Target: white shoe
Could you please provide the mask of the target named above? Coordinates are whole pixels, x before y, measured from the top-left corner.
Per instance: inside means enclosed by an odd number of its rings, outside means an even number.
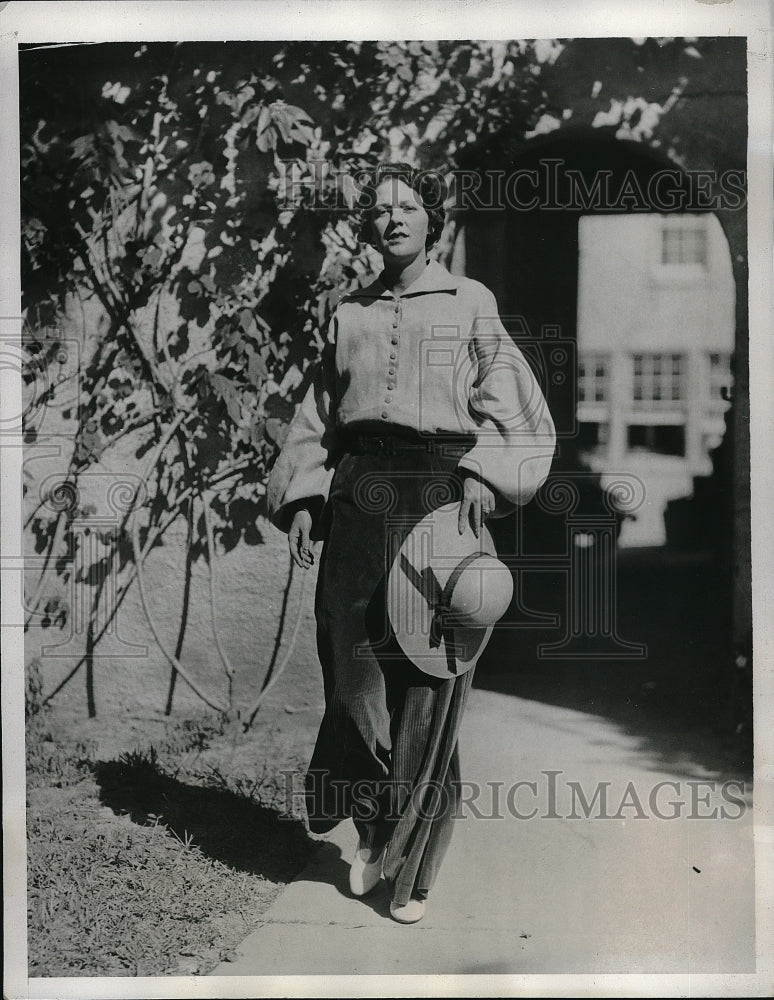
[[[410,924],[415,923],[421,920],[425,914],[425,900],[419,899],[410,899],[408,903],[404,905],[391,902],[390,907],[390,916],[399,923]]]
[[[359,897],[364,896],[374,888],[380,881],[382,872],[382,864],[383,848],[377,849],[364,848],[359,845],[349,870],[349,885],[352,895]]]

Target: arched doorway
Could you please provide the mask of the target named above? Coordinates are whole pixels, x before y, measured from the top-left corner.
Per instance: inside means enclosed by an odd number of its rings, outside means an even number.
[[[519,513],[516,524],[497,525],[499,540],[513,552],[519,583],[514,627],[498,654],[565,665],[521,679],[521,690],[584,707],[609,700],[610,711],[632,719],[646,703],[694,705],[697,723],[727,730],[737,724],[739,708],[733,655],[745,626],[742,599],[750,563],[744,559],[744,507],[738,502],[746,479],[746,450],[724,397],[730,364],[746,365],[746,313],[738,211],[732,222],[719,211],[721,228],[706,197],[698,197],[692,178],[659,151],[639,143],[620,140],[600,129],[566,127],[530,142],[498,172],[479,167],[483,181],[464,213],[464,272],[494,288],[503,315],[539,372],[560,436],[552,475],[579,483],[574,508],[534,502]],[[613,576],[588,559],[588,568],[571,567],[572,521],[582,515],[590,526],[576,530],[576,543],[594,544],[594,518],[612,514],[605,500],[606,475],[642,482],[643,496],[628,509],[642,520],[618,525],[624,546],[615,552]],[[718,337],[703,337],[697,316],[690,330],[677,329],[686,306],[686,289],[668,285],[668,272],[702,254],[713,259],[711,298],[722,304]],[[653,322],[627,331],[621,304],[628,291],[621,279],[638,259],[651,261],[628,290],[639,295],[639,304],[627,303],[628,317],[650,308],[663,328],[653,343]],[[608,620],[607,643],[568,643],[569,620],[595,614]],[[615,398],[595,400],[597,377],[594,322],[608,323],[604,347],[616,369],[600,373]],[[567,592],[573,575],[584,582],[580,612]],[[663,484],[664,468],[682,476],[685,489]],[[588,302],[589,285],[603,276],[597,303]],[[601,409],[607,404],[607,440],[602,442]],[[492,176],[496,178],[501,210],[495,211]],[[583,603],[589,593],[598,601],[596,611]],[[552,614],[558,642],[545,624]],[[562,372],[550,360],[566,356]],[[662,292],[646,286],[663,279]],[[663,456],[660,485],[655,474]]]

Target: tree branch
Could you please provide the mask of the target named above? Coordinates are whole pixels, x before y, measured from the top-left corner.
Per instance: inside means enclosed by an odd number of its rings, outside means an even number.
[[[159,648],[164,656],[197,695],[210,707],[217,711],[228,712],[229,707],[208,696],[191,676],[175,655],[169,651],[159,633],[149,607],[142,568],[141,551],[139,540],[139,522],[137,509],[135,509],[132,519],[132,546],[137,568],[137,578],[139,594],[148,625]],[[154,469],[164,448],[175,432],[185,419],[186,414],[179,414],[160,441],[149,464],[149,469]]]
[[[181,616],[174,656],[179,659],[181,655],[187,626],[191,587],[193,562],[192,557],[192,550],[194,523],[194,504],[192,497],[187,503],[187,528],[185,573]],[[168,716],[171,715],[175,687],[178,674],[176,668],[171,667],[169,685],[164,714]]]
[[[203,493],[199,495],[202,501],[209,566],[209,596],[210,600],[213,636],[217,651],[228,679],[229,706],[232,707],[232,694],[234,669],[222,645],[217,626],[217,614],[215,594],[215,569],[214,564],[215,550],[211,519],[206,497]]]
[[[251,727],[256,716],[267,695],[276,684],[282,675],[289,661],[295,647],[303,616],[303,603],[307,574],[302,574],[299,596],[299,603],[293,630],[286,653],[276,670],[272,670],[273,663],[270,663],[260,694],[249,710],[248,717],[243,727],[245,732]],[[275,647],[275,657],[279,650],[281,638],[284,631],[285,615],[283,614],[280,620],[277,643]],[[294,564],[291,559],[285,597],[287,601],[294,575]]]

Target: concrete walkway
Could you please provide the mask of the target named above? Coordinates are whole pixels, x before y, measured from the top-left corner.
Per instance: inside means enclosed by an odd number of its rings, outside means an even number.
[[[478,800],[456,823],[453,842],[421,923],[405,927],[390,920],[384,884],[364,901],[347,897],[347,870],[357,839],[352,823],[342,824],[321,847],[311,865],[289,884],[238,950],[237,961],[221,964],[212,975],[556,973],[753,973],[755,965],[753,848],[751,811],[731,801],[741,795],[735,786],[722,798],[719,778],[714,790],[695,781],[716,775],[669,773],[655,768],[637,741],[603,718],[494,692],[473,690],[460,737],[463,778],[483,788]],[[585,819],[579,795],[573,808],[571,781],[591,803],[600,782],[608,782],[606,809],[598,799]],[[658,819],[678,809],[683,813],[678,819]],[[507,795],[518,781],[535,783],[521,786]],[[663,780],[678,784],[655,788]]]

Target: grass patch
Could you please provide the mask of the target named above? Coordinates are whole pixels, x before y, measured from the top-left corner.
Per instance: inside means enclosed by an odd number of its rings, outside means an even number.
[[[257,923],[282,886],[298,872],[315,846],[291,808],[282,779],[265,763],[256,774],[234,774],[203,759],[205,752],[217,759],[219,746],[230,738],[217,720],[189,720],[169,730],[155,745],[138,747],[109,760],[97,760],[97,742],[66,736],[39,714],[30,724],[28,735],[28,909],[29,973],[34,976],[131,976],[204,974],[228,956]]]

